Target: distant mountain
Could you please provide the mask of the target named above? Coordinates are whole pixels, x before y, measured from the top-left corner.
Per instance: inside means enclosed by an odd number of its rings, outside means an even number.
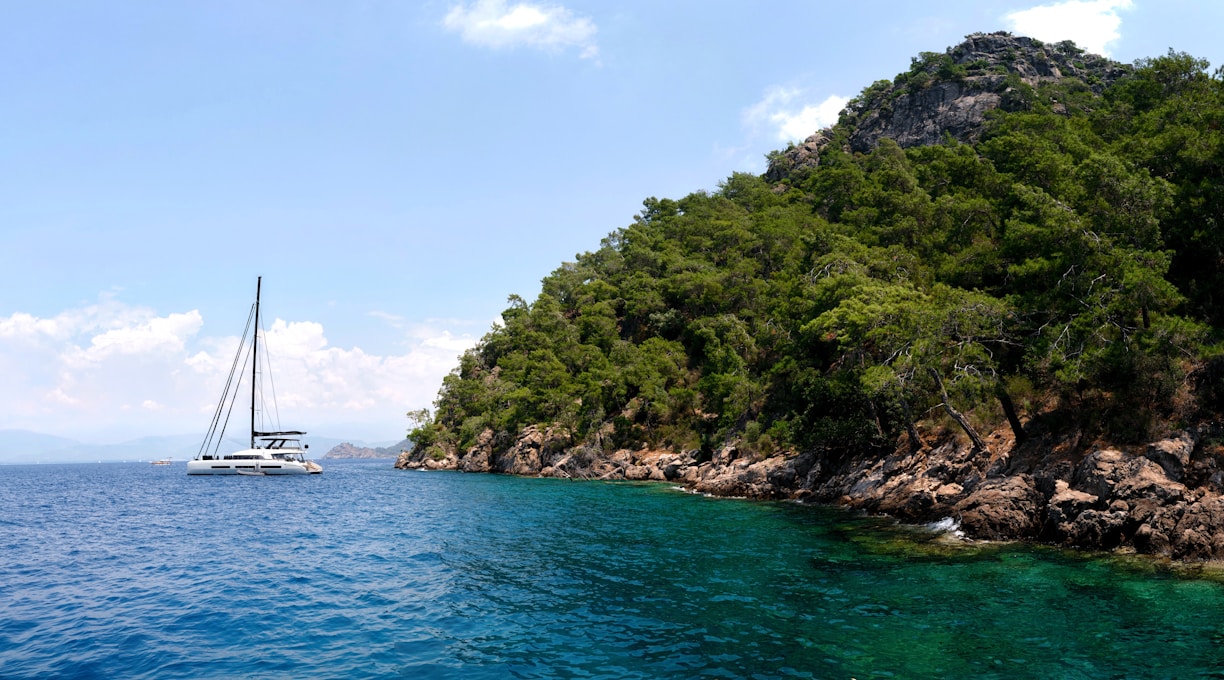
[[[324,459],[364,459],[397,458],[402,451],[410,449],[412,445],[410,439],[405,439],[397,444],[385,447],[359,447],[347,442],[342,443],[334,447],[323,456]]]
[[[140,461],[167,458],[185,460],[194,456],[200,447],[200,435],[190,434],[186,435],[152,436],[120,443],[102,445],[73,442],[71,446],[45,452],[36,456],[31,460],[31,455],[22,455],[16,462],[64,463],[110,461]]]
[[[0,430],[0,464],[107,462],[132,461],[150,461],[165,458],[188,461],[199,452],[202,436],[198,433],[162,436],[151,436],[113,444],[95,444],[23,430]],[[341,444],[352,442],[364,446],[365,442],[329,437],[305,436],[302,441],[311,451],[329,450]],[[227,452],[247,447],[246,437],[225,437],[219,449]],[[385,457],[395,457],[400,450],[396,449]]]
[[[42,456],[81,445],[79,441],[23,430],[0,430],[0,463],[7,463]]]

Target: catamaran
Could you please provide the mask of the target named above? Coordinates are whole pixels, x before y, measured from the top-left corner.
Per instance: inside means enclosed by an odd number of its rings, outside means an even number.
[[[187,463],[187,475],[291,475],[318,474],[323,471],[321,466],[305,457],[307,446],[301,443],[302,431],[262,431],[257,428],[261,400],[259,361],[260,295],[262,277],[258,277],[255,301],[226,385],[204,441],[195,458]],[[241,380],[235,381],[235,376],[242,376],[246,371],[239,371],[239,362],[251,361],[250,418],[249,448],[224,455],[218,453],[228,420],[238,396]],[[248,332],[251,338],[249,353],[245,351]]]

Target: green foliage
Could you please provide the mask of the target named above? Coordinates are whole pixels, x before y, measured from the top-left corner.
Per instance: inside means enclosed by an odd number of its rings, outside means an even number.
[[[712,191],[671,199],[647,198],[635,220],[545,278],[534,302],[511,296],[500,325],[492,329],[444,381],[432,414],[417,413],[411,436],[424,450],[466,449],[485,436],[505,443],[526,425],[563,426],[579,443],[603,449],[649,446],[712,451],[731,439],[759,456],[796,448],[840,452],[889,449],[901,432],[951,404],[970,419],[996,421],[1001,393],[1027,417],[1057,401],[1093,414],[1107,436],[1137,439],[1148,424],[1186,412],[1219,410],[1224,381],[1218,347],[1224,322],[1224,88],[1201,60],[1174,52],[1146,61],[1102,96],[1074,79],[1034,89],[1010,75],[1001,91],[1005,104],[978,142],[903,149],[885,139],[869,154],[850,154],[836,140],[822,151],[819,166],[775,188],[756,175],[735,173]],[[845,125],[906,89],[986,71],[984,64],[957,64],[948,53],[924,53],[895,81],[877,81],[848,105]],[[1050,45],[1049,50],[1083,59],[1071,44]]]

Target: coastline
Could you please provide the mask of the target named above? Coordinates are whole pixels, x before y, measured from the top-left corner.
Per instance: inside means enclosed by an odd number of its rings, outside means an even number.
[[[571,447],[564,431],[526,428],[509,447],[494,447],[491,432],[468,451],[432,458],[417,450],[401,453],[394,466],[401,469],[434,469],[533,476],[610,480],[648,480],[669,482],[706,495],[822,503],[886,515],[908,523],[927,524],[952,517],[968,539],[1021,540],[1082,549],[1138,553],[1188,563],[1224,563],[1224,451],[1215,427],[1180,429],[1167,438],[1141,446],[1077,445],[1074,440],[1038,436],[1017,447],[1003,429],[986,436],[987,449],[980,451],[949,433],[914,452],[902,444],[892,455],[830,457],[812,452],[762,457],[728,444],[706,461],[699,461],[695,453],[623,449],[608,453],[587,447]]]

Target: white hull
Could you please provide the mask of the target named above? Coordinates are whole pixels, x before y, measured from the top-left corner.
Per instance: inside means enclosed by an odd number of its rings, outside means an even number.
[[[274,453],[267,449],[249,449],[213,459],[204,458],[187,461],[187,475],[296,475],[317,474],[322,472],[322,467],[311,461],[303,461],[301,451],[289,450],[278,450]]]

